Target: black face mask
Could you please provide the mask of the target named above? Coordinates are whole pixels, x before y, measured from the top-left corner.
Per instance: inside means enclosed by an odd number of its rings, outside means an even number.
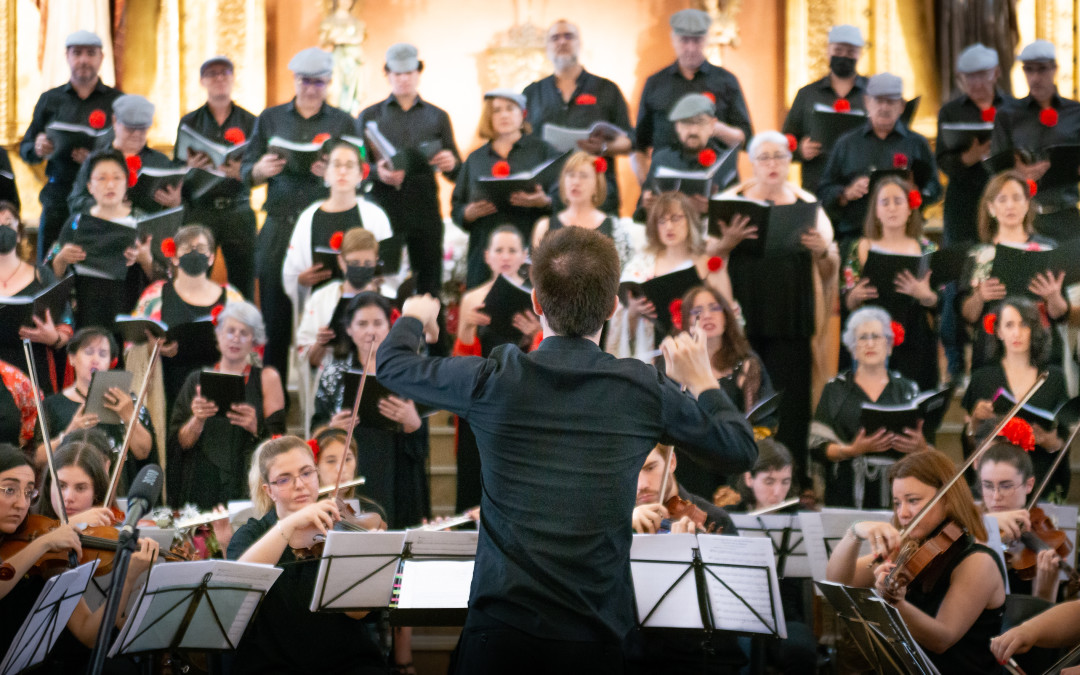
[[[356,289],[360,289],[368,285],[374,277],[375,267],[362,265],[346,265],[345,275],[346,279],[351,286]]]
[[[7,254],[14,250],[18,242],[18,235],[17,231],[7,226],[0,226],[0,254]]]
[[[832,56],[830,59],[830,69],[833,74],[840,78],[848,78],[855,74],[856,59],[848,57],[838,56]]]
[[[200,276],[206,273],[209,269],[209,257],[197,251],[191,251],[179,257],[178,263],[181,270],[190,276]]]

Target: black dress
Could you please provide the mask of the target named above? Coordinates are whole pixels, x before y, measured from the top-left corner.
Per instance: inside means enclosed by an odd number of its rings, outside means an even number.
[[[357,426],[354,431],[354,437],[359,449],[357,464],[359,474],[365,478],[365,484],[357,487],[358,493],[374,501],[385,512],[385,519],[392,530],[418,525],[431,511],[426,464],[429,451],[429,433],[426,419],[421,418],[421,427],[412,433]],[[351,368],[360,368],[354,356],[350,355],[347,359],[336,359],[324,368],[316,395],[312,428],[328,423],[332,416],[342,409],[345,382],[344,373]]]
[[[172,410],[178,394],[189,373],[213,365],[220,357],[216,342],[208,344],[178,344],[177,354],[172,357],[162,357],[162,375],[167,410]],[[208,316],[216,306],[223,306],[227,301],[227,291],[223,287],[218,298],[212,304],[203,306],[190,304],[182,299],[171,282],[167,281],[163,285],[161,291],[161,321],[171,327],[193,322]]]
[[[65,364],[65,357],[62,352],[58,353],[47,345],[34,342],[32,347],[37,373],[37,379],[43,394],[55,393],[62,385],[62,367],[58,368],[56,363]],[[28,284],[10,297],[25,297],[35,295],[57,282],[52,267],[40,266],[35,268],[34,279]],[[0,343],[0,360],[13,365],[24,372],[28,372],[22,341],[17,341],[9,344]],[[54,322],[58,327],[68,317],[60,316],[52,316]]]
[[[825,506],[877,509],[891,508],[891,498],[880,496],[885,483],[887,470],[885,466],[867,466],[868,458],[898,459],[902,457],[901,453],[894,451],[842,460],[835,463],[826,456],[827,446],[831,443],[848,444],[856,438],[860,429],[861,403],[895,404],[902,403],[918,396],[919,390],[916,384],[895,372],[889,371],[889,381],[876,401],[872,401],[856,382],[854,371],[844,371],[825,384],[811,427],[808,442],[813,457],[825,466]],[[860,503],[857,476],[862,476],[862,498]]]
[[[261,367],[252,366],[248,375],[245,390],[245,402],[253,406],[256,413],[258,433],[254,436],[244,429],[231,423],[223,414],[207,419],[198,441],[188,449],[181,448],[178,435],[180,428],[192,417],[191,406],[199,381],[200,372],[196,371],[189,374],[179,393],[171,414],[167,444],[167,461],[166,474],[171,507],[179,508],[191,502],[201,510],[207,510],[231,500],[246,499],[249,495],[247,476],[252,454],[259,442],[275,434],[285,434],[285,410],[279,411],[264,419]]]
[[[284,571],[269,590],[237,648],[231,673],[235,675],[250,673],[316,673],[362,675],[387,675],[385,660],[367,628],[368,620],[359,621],[337,612],[313,612],[309,610],[319,566],[318,560],[298,563],[291,549],[286,548],[276,564]],[[234,533],[227,550],[227,559],[236,560],[278,522],[277,512],[273,509],[261,519],[250,519]]]
[[[971,379],[962,401],[962,406],[970,414],[978,400],[993,400],[1000,389],[1008,390],[1015,398],[1017,393],[1011,391],[1001,362],[988,364],[972,372]],[[1031,398],[1028,405],[1053,412],[1069,398],[1063,372],[1058,366],[1048,366],[1049,378]],[[1052,478],[1042,499],[1046,499],[1057,491],[1062,498],[1068,495],[1071,476],[1070,458],[1065,456]],[[1029,455],[1034,465],[1036,484],[1040,484],[1048,472],[1057,455],[1037,445]],[[1068,452],[1068,448],[1063,448],[1061,452]]]
[[[22,413],[17,404],[12,393],[0,382],[0,443],[8,443],[17,448],[23,447],[22,428]]]

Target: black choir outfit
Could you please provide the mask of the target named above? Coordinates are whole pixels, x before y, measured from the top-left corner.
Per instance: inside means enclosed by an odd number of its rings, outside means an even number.
[[[424,100],[418,95],[409,110],[404,110],[392,94],[381,102],[368,107],[359,114],[358,126],[362,131],[370,121],[376,122],[381,133],[405,158],[405,179],[399,187],[388,185],[373,177],[370,199],[386,212],[395,235],[380,243],[379,255],[389,269],[398,269],[403,245],[408,250],[410,267],[416,279],[418,293],[438,294],[441,288],[443,226],[435,168],[418,148],[423,143],[437,141],[442,149],[452,153],[457,163],[453,170],[443,175],[450,181],[456,181],[461,171],[461,159],[454,137],[449,115],[442,109]]]
[[[827,75],[819,80],[810,83],[799,89],[782,126],[782,133],[791,134],[801,143],[802,139],[810,135],[811,121],[815,106],[824,105],[832,109],[837,100],[847,100],[852,111],[865,111],[864,99],[868,78],[860,75],[856,75],[854,84],[846,96],[840,98],[832,86],[831,75]],[[793,159],[801,163],[801,186],[808,191],[816,191],[828,158],[827,148],[823,148],[822,153],[810,160],[803,159],[798,148],[793,154]],[[822,141],[811,137],[811,140]]]
[[[889,382],[875,401],[855,382],[855,372],[848,369],[825,384],[811,425],[808,443],[812,457],[824,466],[825,492],[824,505],[829,506],[874,509],[887,509],[892,507],[886,476],[889,465],[903,456],[897,451],[865,455],[833,462],[826,455],[827,446],[832,443],[849,444],[856,438],[860,429],[861,407],[863,403],[898,404],[912,399],[919,394],[918,385],[895,372],[889,372]]]
[[[49,345],[33,342],[32,346],[38,383],[44,394],[52,393],[62,388],[63,366],[66,362],[66,356],[63,352],[52,349]],[[57,280],[52,268],[46,265],[36,266],[33,280],[23,288],[14,293],[9,297],[31,297],[53,285]],[[18,341],[10,344],[0,343],[0,361],[14,365],[24,372],[29,372],[25,357],[22,342]],[[53,322],[58,326],[72,321],[69,304],[64,316],[52,316]]]
[[[208,344],[190,344],[179,341],[176,355],[172,357],[161,356],[163,384],[166,400],[166,411],[171,409],[189,373],[211,366],[220,358],[216,342]],[[161,290],[160,321],[171,327],[204,319],[211,314],[215,307],[223,306],[228,302],[229,291],[223,287],[218,297],[213,303],[203,306],[190,304],[181,298],[171,280],[163,283]]]
[[[687,149],[679,143],[677,137],[674,144],[660,148],[654,149],[648,172],[641,189],[659,193],[656,184],[656,172],[661,167],[682,171],[705,171],[712,165],[702,165],[699,155],[707,149],[713,151],[717,157],[716,162],[728,150],[720,140],[714,137],[710,137],[705,148],[691,151]],[[728,181],[722,182],[725,177],[717,174],[713,186],[714,191],[724,188],[734,182],[738,177],[736,172]],[[647,214],[641,197],[633,218],[640,222],[646,222]]]

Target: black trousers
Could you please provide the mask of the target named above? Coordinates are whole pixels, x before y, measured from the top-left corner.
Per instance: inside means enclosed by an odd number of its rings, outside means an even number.
[[[542,675],[572,673],[588,673],[592,675],[621,675],[624,671],[621,647],[618,643],[569,641],[539,638],[486,617],[474,622],[471,613],[451,660],[450,674],[455,675]]]
[[[282,285],[282,267],[296,219],[295,215],[284,216],[271,214],[266,219],[257,237],[256,252],[256,271],[259,287],[259,304],[266,327],[267,339],[264,354],[264,364],[278,370],[283,382],[288,382],[288,369],[292,336],[292,304]]]
[[[37,260],[40,265],[57,239],[63,226],[70,214],[67,202],[67,198],[72,188],[71,184],[49,181],[38,194],[42,209],[39,225],[37,244]]]
[[[254,299],[255,260],[256,218],[248,200],[244,200],[230,203],[228,207],[217,209],[213,208],[195,207],[185,211],[185,224],[199,224],[208,228],[213,234],[216,242],[221,248],[227,270],[228,282],[235,287],[249,300]]]

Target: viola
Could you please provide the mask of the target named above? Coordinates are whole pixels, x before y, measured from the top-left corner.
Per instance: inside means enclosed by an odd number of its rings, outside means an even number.
[[[895,595],[923,573],[934,568],[945,560],[956,544],[965,538],[966,530],[954,521],[948,520],[933,534],[921,543],[914,540],[908,540],[901,547],[896,557],[896,566],[890,571],[885,580],[886,594]]]
[[[1037,574],[1037,556],[1043,550],[1054,550],[1059,557],[1059,568],[1067,573],[1070,579],[1070,586],[1080,586],[1080,574],[1065,561],[1073,549],[1064,532],[1056,528],[1054,524],[1041,508],[1037,507],[1031,509],[1031,531],[1026,530],[1021,534],[1020,541],[1023,545],[1019,550],[1006,552],[1006,561],[1009,567],[1015,571],[1021,579],[1026,581],[1034,579]]]
[[[706,527],[706,523],[708,515],[705,511],[696,506],[693,502],[683,499],[676,494],[669,498],[664,504],[669,514],[669,520],[668,529],[670,529],[670,522],[679,520],[685,517],[689,517],[696,527],[700,530],[711,532],[719,533],[719,529],[714,522],[710,527]]]

